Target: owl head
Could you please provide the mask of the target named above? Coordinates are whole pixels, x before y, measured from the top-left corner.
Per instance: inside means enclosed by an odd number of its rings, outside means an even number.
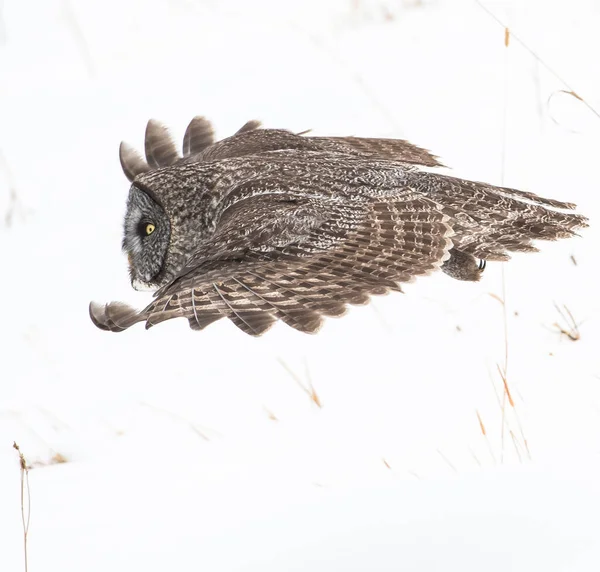
[[[183,157],[180,156],[165,126],[154,120],[148,121],[145,137],[145,160],[127,143],[120,143],[120,160],[124,173],[132,183],[127,201],[122,248],[127,255],[132,286],[138,290],[155,290],[169,283],[180,270],[200,239],[211,231],[210,207],[215,203],[210,191],[214,170],[202,169],[201,153],[213,144],[214,138],[211,124],[202,117],[195,117],[187,128],[183,143]]]
[[[169,218],[160,203],[153,199],[150,193],[134,184],[129,191],[124,227],[123,249],[128,257],[130,277],[133,287],[137,290],[154,290],[162,285],[163,280],[161,275],[165,273],[167,255],[171,234],[171,230]]]

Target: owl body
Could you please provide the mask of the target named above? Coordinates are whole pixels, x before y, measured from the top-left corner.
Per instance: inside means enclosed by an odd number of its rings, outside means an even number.
[[[486,260],[507,260],[511,251],[534,251],[532,240],[565,238],[587,224],[584,217],[569,212],[574,205],[540,197],[534,194],[451,177],[422,169],[441,165],[429,152],[402,140],[308,137],[281,130],[258,129],[258,122],[248,122],[236,135],[215,143],[209,122],[196,117],[187,129],[181,158],[163,126],[151,120],[146,132],[146,162],[122,143],[121,164],[131,183],[125,218],[123,248],[128,254],[133,287],[156,290],[155,300],[141,312],[119,303],[89,306],[92,319],[102,329],[120,331],[142,320],[147,327],[174,317],[187,317],[191,327],[198,330],[225,316],[247,333],[259,336],[278,319],[303,332],[317,332],[324,316],[341,316],[349,304],[365,304],[370,296],[400,290],[400,284],[439,269],[460,280],[478,280]]]

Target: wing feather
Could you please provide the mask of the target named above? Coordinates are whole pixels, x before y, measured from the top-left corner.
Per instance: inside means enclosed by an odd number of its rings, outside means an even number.
[[[261,122],[257,120],[249,120],[236,132],[236,136],[237,135],[258,129],[261,127]]]
[[[254,300],[248,296],[245,289],[231,280],[226,283],[217,284],[212,282],[212,287],[217,297],[208,288],[208,294],[214,306],[218,308],[224,316],[228,317],[236,326],[246,333],[255,336],[261,335],[273,325],[275,319],[271,314],[256,306]]]
[[[373,202],[340,209],[339,205],[320,203],[304,210],[304,216],[314,208],[318,226],[307,225],[307,234],[291,243],[265,250],[263,242],[247,243],[248,237],[268,237],[269,245],[288,235],[282,231],[290,227],[289,221],[281,224],[287,214],[296,216],[298,205],[280,204],[278,213],[273,212],[274,202],[265,200],[263,207],[269,209],[270,219],[260,209],[262,199],[255,198],[254,209],[261,232],[254,233],[243,227],[240,217],[249,207],[235,211],[215,235],[198,249],[198,253],[179,278],[160,292],[157,297],[135,320],[145,319],[150,326],[167,319],[184,316],[194,328],[200,329],[223,316],[250,335],[262,335],[277,319],[303,332],[315,332],[320,328],[323,316],[341,316],[349,304],[365,304],[371,295],[381,295],[393,290],[400,290],[400,283],[431,272],[441,266],[452,244],[447,219],[434,201],[421,197],[410,196],[392,203]],[[265,220],[278,220],[283,230],[264,232]],[[123,329],[126,320],[113,319],[104,325],[109,329]],[[231,233],[232,229],[240,232],[237,243]],[[241,260],[235,250],[245,250],[245,255]]]
[[[377,158],[432,167],[440,167],[444,165],[429,151],[405,140],[399,139],[373,138],[347,137],[307,137],[324,148],[323,150],[349,153],[367,158]]]
[[[214,143],[214,133],[212,125],[204,116],[196,116],[191,121],[188,126],[184,135],[183,146],[183,154],[185,158],[199,153]]]
[[[136,150],[125,142],[121,142],[119,150],[119,157],[122,169],[125,175],[131,183],[137,175],[144,173],[150,170],[150,167],[147,163]]]
[[[179,160],[179,155],[176,147],[171,137],[167,127],[154,119],[150,119],[147,124],[145,136],[145,153],[148,164],[153,168],[158,168],[168,166],[173,164]]]

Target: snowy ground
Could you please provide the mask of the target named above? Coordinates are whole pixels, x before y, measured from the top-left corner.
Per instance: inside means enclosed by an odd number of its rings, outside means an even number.
[[[6,0],[0,7],[0,258],[3,267],[0,366],[0,572],[23,571],[18,459],[11,443],[16,439],[31,464],[32,509],[29,550],[31,571],[296,570],[596,570],[600,569],[600,311],[597,282],[599,118],[562,90],[569,89],[512,38],[507,50],[502,27],[474,2],[346,0],[288,2],[192,0],[113,1]],[[543,246],[541,254],[515,257],[505,268],[490,263],[480,284],[462,284],[439,274],[405,287],[406,294],[377,299],[340,320],[330,320],[314,338],[279,325],[260,340],[247,338],[225,319],[201,333],[190,332],[184,320],[113,336],[93,328],[86,311],[89,300],[126,300],[142,306],[149,296],[131,291],[120,246],[121,220],[128,185],[118,166],[117,149],[121,138],[140,146],[146,120],[153,116],[170,124],[178,138],[196,113],[210,117],[223,137],[249,119],[260,118],[266,125],[327,134],[404,137],[433,150],[460,175],[576,202],[593,223],[580,239]],[[484,3],[595,109],[600,108],[598,4],[592,0],[557,3],[529,0]],[[554,307],[566,305],[579,324],[580,340],[570,341],[554,324],[568,327]],[[512,407],[497,366],[505,369]]]

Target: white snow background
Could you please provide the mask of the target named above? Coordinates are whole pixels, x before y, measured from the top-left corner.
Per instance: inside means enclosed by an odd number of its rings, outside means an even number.
[[[0,572],[24,570],[17,441],[30,464],[29,571],[322,570],[597,571],[600,567],[600,307],[598,289],[600,118],[567,92],[572,89],[599,110],[600,5],[595,1],[481,1],[513,31],[506,48],[504,28],[474,1],[260,0],[5,0],[0,6],[0,301]],[[122,138],[141,148],[145,123],[151,116],[168,123],[179,141],[189,120],[198,113],[210,118],[223,138],[254,117],[267,125],[318,134],[403,137],[432,150],[459,176],[510,186],[577,203],[592,222],[579,239],[541,244],[540,254],[516,255],[507,265],[490,262],[479,284],[460,283],[440,273],[326,323],[319,335],[308,337],[279,324],[260,339],[249,338],[224,319],[202,332],[191,332],[183,319],[145,331],[141,325],[118,335],[96,330],[87,314],[88,301],[122,300],[143,306],[150,295],[132,292],[119,242],[128,184],[120,169],[117,150]],[[570,329],[565,304],[579,326],[577,342],[558,331]],[[538,57],[519,45],[515,33]]]

